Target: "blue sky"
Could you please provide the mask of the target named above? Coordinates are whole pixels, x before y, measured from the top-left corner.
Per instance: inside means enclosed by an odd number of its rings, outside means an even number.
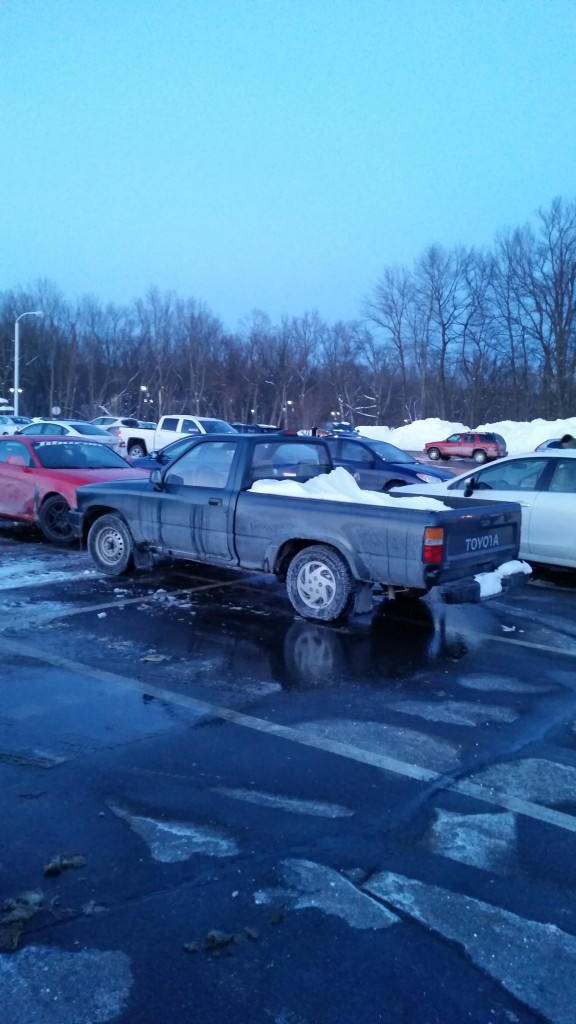
[[[557,195],[576,198],[576,6],[572,0],[0,0],[0,291],[48,278],[70,299],[90,292],[103,301],[128,302],[154,285],[199,300],[232,329],[258,308],[274,320],[315,310],[328,322],[359,318],[363,301],[387,264],[410,264],[428,244],[490,246],[498,229],[524,223]]]

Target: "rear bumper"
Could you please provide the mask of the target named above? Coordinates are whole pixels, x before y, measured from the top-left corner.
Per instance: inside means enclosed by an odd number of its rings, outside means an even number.
[[[529,576],[521,570],[504,577],[500,580],[500,590],[485,597],[482,596],[480,583],[474,577],[466,578],[450,583],[446,583],[433,588],[430,592],[431,598],[447,604],[478,603],[482,600],[486,600],[491,596],[498,596],[511,590],[515,590],[525,585]]]

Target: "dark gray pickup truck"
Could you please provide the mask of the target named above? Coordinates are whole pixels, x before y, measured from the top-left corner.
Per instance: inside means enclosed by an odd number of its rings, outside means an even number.
[[[371,610],[374,585],[381,585],[391,598],[397,594],[421,596],[433,590],[447,602],[477,601],[481,590],[474,574],[491,571],[518,556],[521,516],[519,504],[448,498],[450,508],[420,509],[401,499],[389,506],[264,493],[249,489],[259,479],[306,481],[333,469],[329,448],[320,438],[261,435],[203,435],[190,441],[189,448],[161,470],[154,469],[149,480],[87,485],[77,489],[77,508],[69,513],[75,535],[86,542],[96,566],[106,574],[121,575],[135,568],[150,568],[159,560],[180,559],[272,573],[286,582],[289,599],[300,616],[329,622],[344,616],[353,606],[357,613]]]

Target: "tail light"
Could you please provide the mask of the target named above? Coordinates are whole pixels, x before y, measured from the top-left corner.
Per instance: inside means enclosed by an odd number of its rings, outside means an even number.
[[[443,560],[444,532],[443,528],[439,527],[427,527],[424,532],[423,561],[426,564],[440,564]]]

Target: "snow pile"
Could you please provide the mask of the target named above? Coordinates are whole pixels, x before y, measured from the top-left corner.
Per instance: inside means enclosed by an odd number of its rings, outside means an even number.
[[[294,480],[257,480],[249,490],[259,493],[266,493],[297,497],[375,505],[398,508],[399,507],[424,510],[442,510],[449,507],[442,502],[433,498],[413,497],[409,496],[398,498],[379,492],[361,489],[350,473],[340,466],[329,473],[314,477],[304,483],[300,483]]]
[[[521,572],[528,575],[532,572],[531,568],[526,562],[519,560],[512,560],[502,564],[495,571],[477,574],[474,578],[480,585],[480,594],[481,598],[485,598],[497,595],[502,591],[502,580],[506,577]]]
[[[497,433],[504,437],[509,455],[532,451],[543,441],[553,438],[558,438],[567,433],[576,436],[576,417],[549,421],[540,419],[522,423],[507,420],[494,423],[484,423],[474,427],[458,422],[452,422],[434,418],[416,421],[395,429],[385,426],[362,426],[358,428],[362,435],[370,438],[387,441],[406,451],[422,451],[425,443],[444,440],[452,433],[472,430]]]

